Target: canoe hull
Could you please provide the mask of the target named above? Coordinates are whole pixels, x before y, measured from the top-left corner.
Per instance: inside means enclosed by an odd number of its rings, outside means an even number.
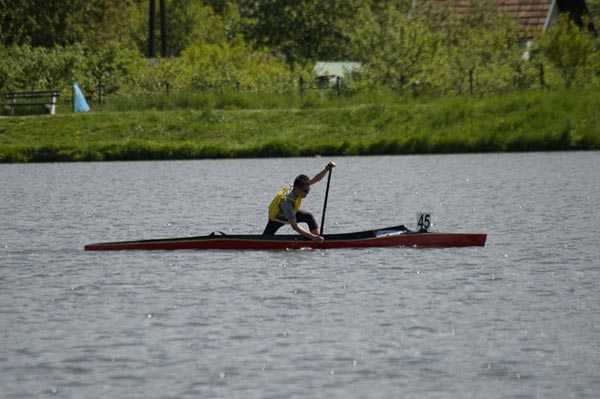
[[[86,245],[84,249],[88,251],[127,250],[295,250],[308,248],[315,249],[319,247],[316,243],[298,235],[277,235],[273,236],[253,235],[214,235],[180,238],[103,243],[99,243]],[[388,228],[353,233],[325,235],[325,241],[320,249],[387,247],[401,246],[408,247],[452,247],[485,246],[487,235],[483,233],[459,233],[411,232],[402,225]]]

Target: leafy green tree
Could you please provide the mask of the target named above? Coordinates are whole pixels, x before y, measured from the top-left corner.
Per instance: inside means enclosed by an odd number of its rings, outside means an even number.
[[[103,100],[105,96],[118,92],[121,88],[134,83],[144,67],[146,62],[142,55],[137,51],[124,48],[119,42],[111,42],[100,49],[95,49],[88,52],[86,58],[85,73],[80,76],[80,85],[85,93],[94,93],[99,101]]]
[[[0,46],[0,91],[43,90],[57,90],[68,92],[72,83],[76,80],[80,71],[85,69],[83,65],[86,59],[83,47],[78,45],[65,47],[57,46],[51,49],[40,47],[34,47],[27,45],[19,46],[15,45],[7,48]]]
[[[235,37],[241,30],[241,17],[238,12],[235,4],[226,2],[219,7],[217,13],[211,6],[197,0],[166,0],[166,21],[167,55],[178,57],[188,47],[201,38],[208,43],[215,43]],[[137,13],[144,16],[142,23],[134,25],[132,29],[132,35],[140,52],[147,54],[148,42],[148,1],[145,1],[137,6]],[[160,53],[160,25],[158,21],[158,6],[157,15],[155,53]]]
[[[578,26],[566,15],[562,15],[559,22],[541,36],[538,42],[545,56],[557,70],[563,81],[566,88],[571,87],[578,79],[582,79],[583,72],[590,72],[596,70],[600,66],[599,59],[598,42],[594,35],[586,29]]]
[[[0,17],[2,29],[2,43],[6,45],[19,44],[30,44],[34,46],[51,46],[55,44],[64,44],[70,42],[80,33],[80,29],[74,27],[66,20],[70,17],[78,20],[78,12],[79,5],[77,1],[71,2],[64,1],[54,2],[39,0],[0,0]]]
[[[117,42],[128,48],[135,46],[134,35],[135,29],[139,26],[147,26],[148,20],[147,14],[141,12],[140,2],[147,3],[147,0],[88,0],[87,5],[88,9],[84,18],[77,22],[85,27],[78,41],[91,48],[100,48],[111,42]]]
[[[133,85],[129,85],[128,89],[137,95],[143,95],[147,92],[159,91],[168,92],[174,90],[186,88],[186,82],[179,77],[186,75],[183,71],[184,63],[181,58],[169,57],[154,60],[147,63],[145,68],[141,68],[136,80]]]
[[[245,25],[244,34],[248,39],[255,42],[258,47],[265,47],[281,51],[286,57],[290,65],[297,63],[304,63],[310,60],[339,60],[346,59],[348,55],[346,38],[343,31],[343,27],[353,20],[357,12],[369,2],[365,0],[334,0],[322,1],[304,0],[291,2],[287,0],[240,0],[240,14],[248,20]]]
[[[47,89],[45,82],[45,61],[47,49],[42,48],[38,48],[27,45],[21,46],[12,46],[7,48],[6,57],[2,62],[7,73],[4,84],[5,91],[37,90],[42,89]]]
[[[418,20],[409,20],[405,12],[393,6],[389,6],[385,8],[380,8],[377,13],[366,7],[357,14],[356,19],[362,22],[349,25],[347,31],[350,41],[352,59],[363,62],[362,78],[368,80],[370,87],[383,86],[403,91],[407,84],[415,85],[419,82],[428,79],[426,72],[429,64],[437,51],[437,40],[434,34],[430,31]]]
[[[520,46],[519,32],[516,23],[501,12],[489,2],[477,1],[472,1],[470,12],[460,17],[455,14],[450,13],[433,28],[442,32],[441,48],[436,64],[440,86],[449,88],[458,93],[469,92],[482,94],[488,92],[508,89],[516,85],[522,87],[526,86],[531,79],[531,68],[522,57],[523,51]],[[441,14],[446,10],[433,10]]]
[[[52,47],[56,45],[68,45],[82,42],[92,46],[100,45],[111,40],[128,41],[136,4],[134,0],[0,0],[0,43],[7,45],[18,44],[29,44],[35,47]]]
[[[8,60],[10,60],[10,54],[8,50],[5,46],[0,45],[0,60],[0,91],[12,91],[9,89],[7,90],[12,79],[11,74],[11,69]]]
[[[586,2],[587,6],[592,18],[598,21],[598,17],[600,17],[600,0],[586,0]]]
[[[44,77],[45,87],[49,89],[65,90],[69,90],[72,83],[76,80],[76,76],[83,67],[86,58],[84,46],[79,45],[67,46],[69,47],[56,46],[50,49],[44,49],[43,70],[42,76]]]
[[[211,44],[201,40],[184,51],[181,58],[183,65],[178,79],[183,79],[185,83],[178,83],[179,87],[190,85],[197,89],[213,89],[222,90],[233,89],[239,84],[240,88],[246,91],[255,91],[278,92],[288,90],[293,80],[291,72],[284,59],[266,49],[254,49],[251,43],[244,41],[240,35],[232,40],[221,42],[217,44]]]

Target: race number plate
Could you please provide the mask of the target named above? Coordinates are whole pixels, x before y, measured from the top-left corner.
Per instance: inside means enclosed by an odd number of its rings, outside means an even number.
[[[427,213],[421,212],[417,214],[417,230],[420,231],[428,231],[431,226],[431,213]]]

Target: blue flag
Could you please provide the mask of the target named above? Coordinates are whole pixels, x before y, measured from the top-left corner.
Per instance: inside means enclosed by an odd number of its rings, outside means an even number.
[[[90,107],[89,107],[83,94],[76,81],[73,85],[74,103],[74,112],[86,112],[90,111]]]

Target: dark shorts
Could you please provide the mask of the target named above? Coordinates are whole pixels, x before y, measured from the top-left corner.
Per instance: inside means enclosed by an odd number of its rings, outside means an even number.
[[[307,223],[311,232],[318,228],[318,225],[313,215],[309,212],[300,210],[296,214],[296,219],[297,223]],[[278,229],[286,224],[269,220],[262,235],[274,235]]]

